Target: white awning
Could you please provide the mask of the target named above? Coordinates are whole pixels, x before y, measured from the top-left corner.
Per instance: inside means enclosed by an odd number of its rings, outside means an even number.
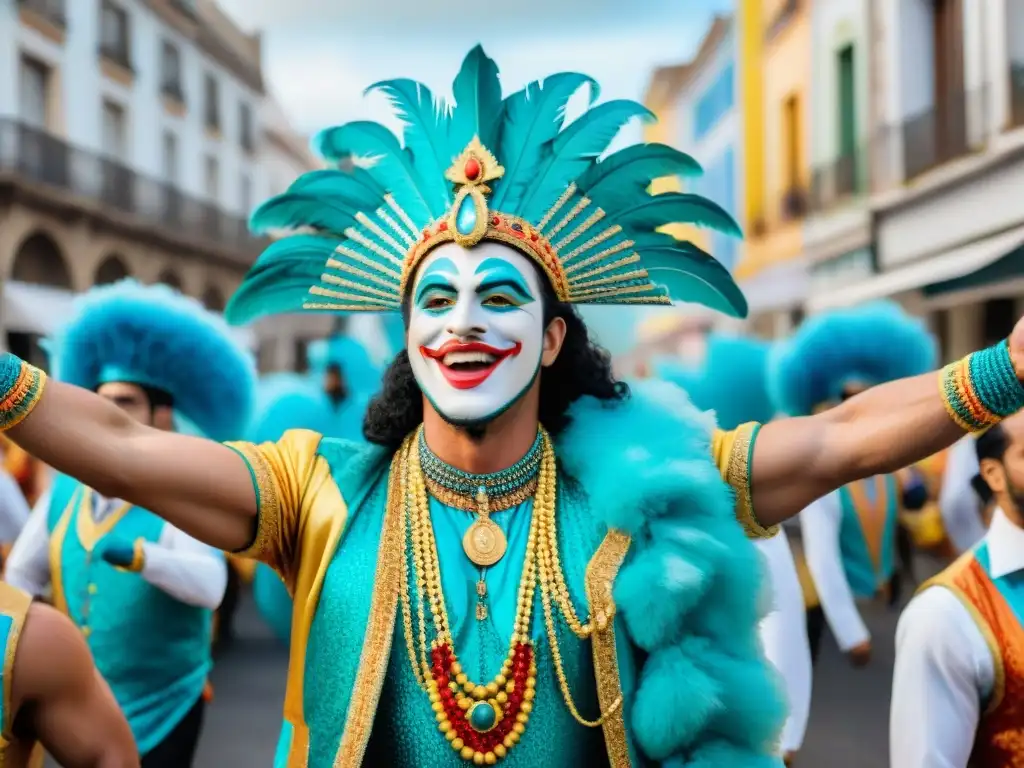
[[[37,334],[43,336],[52,336],[72,316],[76,294],[63,289],[8,280],[3,283],[3,319],[5,328],[9,332]],[[230,329],[236,341],[247,349],[255,351],[259,343],[254,329],[247,327],[234,327]]]
[[[908,292],[930,285],[967,276],[992,264],[1024,244],[1024,226],[946,252],[910,265],[877,275],[839,290],[809,296],[806,308],[810,314],[840,307],[851,306]]]

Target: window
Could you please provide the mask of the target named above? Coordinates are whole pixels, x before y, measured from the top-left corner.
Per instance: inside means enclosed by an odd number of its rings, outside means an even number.
[[[179,169],[178,140],[177,136],[172,132],[166,131],[163,136],[163,147],[162,151],[163,159],[163,177],[166,182],[170,184],[175,184],[178,180]]]
[[[204,88],[204,114],[205,124],[208,129],[219,130],[221,126],[220,111],[220,99],[218,83],[214,76],[208,73],[205,77]]]
[[[110,0],[104,0],[101,7],[100,42],[100,51],[106,57],[124,66],[130,66],[130,59],[129,20],[126,10]]]
[[[800,156],[800,109],[799,100],[796,95],[790,95],[783,103],[782,115],[783,159],[783,185],[785,190],[792,190],[797,188],[799,184]]]
[[[242,148],[248,151],[253,151],[255,144],[253,130],[253,121],[252,110],[248,104],[241,103],[239,113],[240,136],[239,138]]]
[[[212,201],[216,201],[219,197],[220,189],[220,167],[217,158],[212,156],[207,156],[205,166],[205,188],[207,197]]]
[[[735,71],[733,65],[729,64],[722,71],[711,86],[706,90],[697,103],[694,112],[694,124],[693,129],[694,139],[698,140],[708,133],[729,110],[733,108],[734,102]]]
[[[48,110],[48,95],[50,79],[50,70],[47,66],[32,58],[22,55],[20,64],[19,87],[19,114],[22,120],[34,127],[45,128],[47,124]]]
[[[119,159],[124,158],[127,153],[126,113],[123,107],[109,100],[104,100],[102,107],[102,151],[111,158]]]
[[[838,86],[837,91],[838,97],[839,157],[848,157],[854,155],[856,148],[856,107],[854,46],[848,45],[840,50],[837,55],[838,75]]]
[[[240,188],[239,192],[240,198],[240,205],[243,213],[247,216],[252,208],[252,184],[248,175],[242,174],[240,181]]]
[[[184,101],[182,83],[182,66],[180,50],[170,41],[165,40],[162,45],[161,56],[161,89],[162,93],[179,101]]]

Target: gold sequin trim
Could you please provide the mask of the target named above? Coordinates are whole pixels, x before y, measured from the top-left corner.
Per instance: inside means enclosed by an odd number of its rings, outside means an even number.
[[[585,578],[586,594],[595,629],[591,640],[596,683],[600,711],[611,711],[602,724],[610,768],[629,768],[631,764],[627,737],[622,708],[623,693],[619,673],[614,624],[615,605],[612,596],[613,584],[630,546],[630,537],[622,532],[610,530],[587,566]]]
[[[474,497],[467,496],[453,491],[424,476],[426,486],[429,494],[443,504],[465,511],[475,512],[479,509],[479,504]],[[495,496],[488,496],[487,501],[490,512],[503,511],[518,505],[535,495],[539,479],[535,477],[519,488],[506,494]]]
[[[744,424],[736,430],[733,444],[727,467],[726,480],[736,493],[736,517],[748,538],[755,539],[762,539],[774,537],[779,531],[778,525],[766,529],[757,521],[753,508],[750,460],[755,436],[760,424]]]
[[[9,743],[14,740],[12,729],[14,719],[12,689],[12,682],[16,652],[21,633],[32,601],[31,597],[22,591],[8,585],[3,585],[0,589],[0,614],[10,616],[11,624],[6,640],[3,668],[3,711],[2,736]]]
[[[334,768],[351,768],[362,764],[367,744],[369,739],[387,668],[397,611],[401,572],[405,565],[403,545],[402,514],[404,499],[400,491],[400,481],[406,470],[404,464],[412,437],[408,437],[395,455],[390,470],[386,508],[375,573],[374,588],[363,646],[341,741],[333,763]]]
[[[269,463],[255,444],[243,442],[234,442],[225,444],[236,451],[246,462],[252,474],[257,495],[257,523],[255,539],[251,545],[243,550],[235,553],[240,556],[265,561],[275,550],[275,543],[281,540],[281,495]]]
[[[558,199],[545,214],[537,226],[538,231],[543,233],[547,226],[562,207],[570,200],[577,190],[575,183],[571,183]]]
[[[363,295],[334,290],[320,286],[312,286],[309,290],[310,294],[324,297],[330,299],[336,299],[344,301],[365,302],[380,304],[385,305],[392,309],[398,308],[400,302],[397,300],[387,300],[364,294]],[[360,287],[360,291],[365,289]]]

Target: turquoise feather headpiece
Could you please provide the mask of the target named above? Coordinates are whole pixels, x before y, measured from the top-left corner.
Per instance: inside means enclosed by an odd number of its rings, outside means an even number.
[[[131,279],[95,288],[77,299],[73,316],[49,344],[55,378],[90,390],[115,381],[149,386],[171,394],[175,410],[209,438],[222,440],[242,438],[254,403],[255,367],[251,354],[236,343],[230,327],[219,316],[207,311],[199,302],[163,285],[144,286]]]
[[[654,362],[656,375],[683,388],[697,408],[715,411],[718,424],[722,429],[732,429],[751,421],[762,423],[772,420],[775,410],[768,391],[767,375],[770,344],[751,338],[710,334],[707,338],[706,356],[701,366],[687,366],[676,359],[660,359]]]
[[[621,128],[633,118],[653,119],[651,112],[635,101],[617,100],[593,106],[599,87],[590,77],[574,73],[555,74],[503,99],[496,65],[478,46],[468,54],[453,85],[454,106],[436,98],[427,87],[409,79],[389,80],[370,87],[387,93],[404,125],[403,143],[384,126],[371,122],[355,122],[325,130],[314,138],[314,148],[333,168],[304,174],[284,193],[259,206],[250,220],[255,234],[292,233],[267,248],[227,306],[230,322],[243,323],[267,314],[301,311],[399,311],[406,286],[420,261],[438,244],[453,242],[469,247],[483,240],[501,242],[527,255],[542,269],[561,301],[594,304],[667,304],[674,300],[696,302],[738,317],[746,314],[746,302],[726,268],[697,246],[656,230],[671,223],[688,223],[740,236],[738,225],[724,209],[699,195],[673,192],[651,196],[647,189],[660,176],[698,176],[701,167],[688,155],[662,144],[637,144],[600,159]],[[591,109],[565,127],[566,103],[583,86],[591,88]]]
[[[309,429],[323,434],[327,432],[332,416],[329,402],[316,381],[310,377],[292,373],[277,373],[261,377],[256,387],[256,404],[252,420],[246,438],[257,443],[277,441],[286,430],[293,429]]]
[[[849,309],[839,310],[811,317],[788,339],[776,345],[770,356],[768,371],[769,391],[777,411],[793,416],[809,415],[817,408],[840,400],[845,387],[850,384],[873,386],[900,378],[922,374],[936,367],[938,355],[935,340],[921,321],[905,313],[899,305],[891,302],[877,302]]]

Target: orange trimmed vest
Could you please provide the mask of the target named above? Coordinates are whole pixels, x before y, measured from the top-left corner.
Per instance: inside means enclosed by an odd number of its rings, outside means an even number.
[[[1024,768],[1024,573],[1020,572],[996,579],[991,578],[987,545],[983,544],[959,558],[953,565],[926,584],[942,586],[953,592],[968,609],[990,649],[993,659],[994,676],[993,691],[979,722],[969,768]]]

